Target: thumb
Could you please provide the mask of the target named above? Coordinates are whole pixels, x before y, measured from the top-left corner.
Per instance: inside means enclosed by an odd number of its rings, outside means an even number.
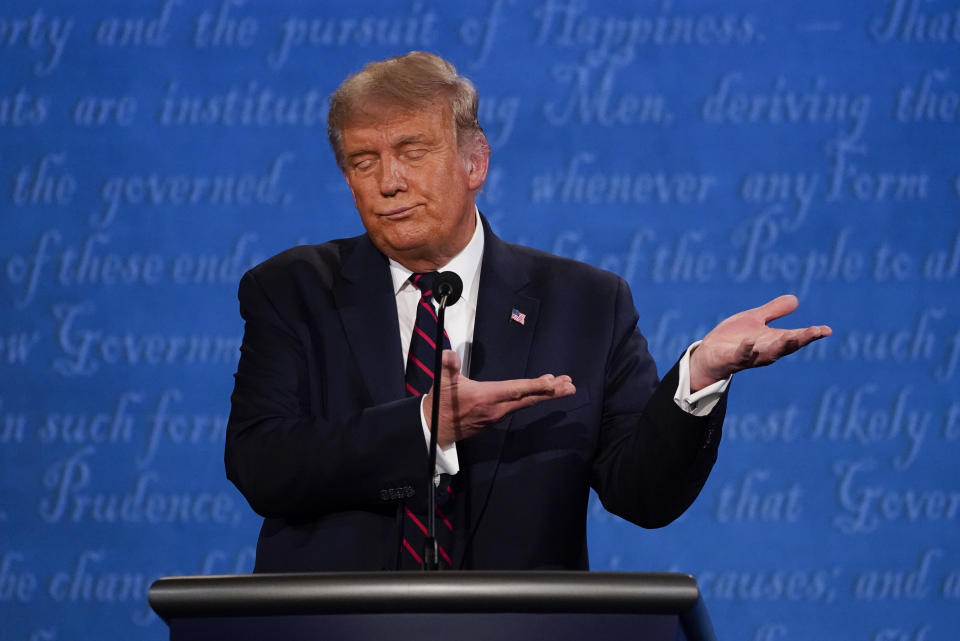
[[[456,383],[460,375],[461,365],[461,360],[457,352],[452,350],[444,350],[442,354],[442,377],[448,380],[450,384]]]
[[[795,295],[787,295],[782,295],[766,303],[758,308],[761,314],[764,324],[787,315],[798,309],[799,302]]]

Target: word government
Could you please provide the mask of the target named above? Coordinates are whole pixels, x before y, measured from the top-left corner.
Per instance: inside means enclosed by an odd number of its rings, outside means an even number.
[[[835,464],[834,471],[837,478],[837,498],[843,513],[833,518],[833,526],[845,534],[869,533],[889,522],[904,521],[908,523],[956,521],[960,516],[960,490],[939,488],[921,489],[909,488],[903,489],[891,488],[886,485],[887,479],[882,476],[872,484],[862,478],[877,467],[873,458],[854,461],[840,461]]]
[[[102,330],[82,328],[78,321],[79,317],[92,314],[96,309],[91,302],[72,305],[64,304],[54,306],[54,313],[59,323],[56,332],[58,346],[65,356],[53,360],[53,369],[64,377],[89,376],[105,365],[121,364],[131,366],[139,365],[204,364],[234,364],[238,356],[241,339],[236,336],[137,334],[129,332],[110,333]]]

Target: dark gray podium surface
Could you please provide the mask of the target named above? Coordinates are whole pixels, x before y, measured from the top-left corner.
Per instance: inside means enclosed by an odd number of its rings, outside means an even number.
[[[170,625],[171,641],[257,641],[262,640],[309,641],[325,639],[400,640],[408,639],[456,641],[529,639],[626,641],[659,640],[716,641],[695,580],[688,575],[657,573],[484,572],[341,573],[174,577],[157,580],[150,589],[150,605]]]

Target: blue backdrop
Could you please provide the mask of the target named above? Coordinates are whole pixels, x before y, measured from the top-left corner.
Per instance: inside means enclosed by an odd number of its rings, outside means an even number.
[[[720,318],[788,291],[801,297],[801,309],[786,325],[830,323],[836,335],[772,368],[736,376],[718,465],[699,500],[679,521],[660,531],[642,531],[591,506],[589,543],[595,570],[677,570],[697,575],[721,638],[742,640],[815,639],[931,641],[954,639],[960,622],[960,399],[954,390],[960,375],[960,4],[955,0],[885,0],[848,2],[495,0],[487,3],[256,0],[6,1],[0,9],[0,300],[0,637],[5,640],[162,639],[167,631],[144,601],[150,581],[165,574],[249,572],[259,520],[223,476],[223,436],[242,328],[234,295],[244,270],[288,246],[360,233],[359,219],[325,142],[326,97],[343,77],[369,60],[424,48],[450,58],[481,90],[481,119],[493,146],[492,171],[480,204],[500,236],[613,270],[630,281],[652,352],[663,369]]]

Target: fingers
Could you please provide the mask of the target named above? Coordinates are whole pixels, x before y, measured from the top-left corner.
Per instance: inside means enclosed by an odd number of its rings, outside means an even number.
[[[797,297],[791,294],[788,294],[777,297],[756,309],[761,313],[764,324],[787,315],[798,309],[799,303]]]
[[[544,401],[574,394],[576,389],[569,376],[555,376],[548,374],[535,379],[519,379],[503,381],[475,381],[460,375],[460,385],[450,388],[450,395],[441,401],[441,417],[446,410],[447,420],[441,419],[441,436],[444,429],[453,429],[453,440],[467,437],[484,426],[499,420],[508,414]],[[444,401],[448,409],[443,410]]]
[[[499,397],[492,403],[498,418],[519,410],[545,401],[575,394],[576,389],[569,376],[564,375],[557,377],[548,374],[535,379],[521,379],[501,382],[499,389],[494,390]]]
[[[775,334],[774,339],[758,347],[756,359],[758,365],[769,364],[804,347],[814,341],[830,335],[832,331],[829,326],[811,326],[811,327],[789,330],[780,330]]]
[[[814,341],[830,335],[833,331],[827,326],[812,326],[810,327],[791,330],[784,330],[778,340],[791,349],[785,353],[790,353],[805,346]]]
[[[557,377],[551,374],[546,374],[535,380],[540,382],[540,395],[545,395],[549,397],[561,397],[575,394],[576,389],[570,376],[564,375]]]
[[[575,388],[570,377],[565,375],[557,377],[549,373],[534,379],[516,379],[492,383],[489,389],[490,396],[489,401],[494,403],[520,401],[531,397],[535,399],[539,398],[549,398],[565,396],[575,393]]]
[[[799,347],[802,347],[814,341],[832,335],[832,330],[829,326],[823,325],[819,326],[813,326],[796,330],[793,331],[798,332],[798,339],[800,343]]]
[[[547,374],[535,379],[518,379],[480,383],[482,395],[477,399],[477,405],[487,408],[486,420],[496,420],[509,413],[551,399],[572,395],[577,391],[570,377],[565,375],[557,376]]]

